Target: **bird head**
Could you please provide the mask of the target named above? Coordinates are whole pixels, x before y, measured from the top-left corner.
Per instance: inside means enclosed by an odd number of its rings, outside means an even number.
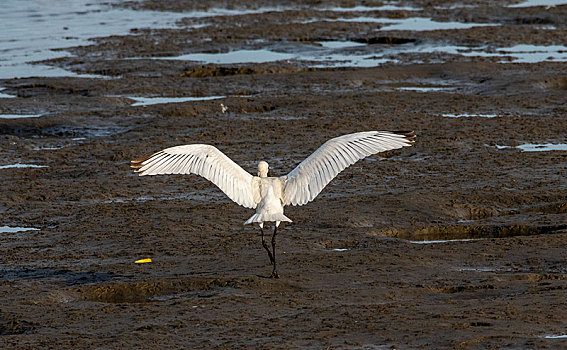
[[[258,176],[261,177],[267,177],[269,167],[267,162],[263,161],[260,161],[258,164]]]

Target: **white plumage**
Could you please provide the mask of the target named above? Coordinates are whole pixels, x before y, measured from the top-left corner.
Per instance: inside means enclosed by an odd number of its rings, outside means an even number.
[[[315,199],[327,184],[343,170],[357,161],[370,155],[411,145],[415,136],[407,132],[369,131],[345,135],[331,139],[326,142],[287,175],[280,177],[267,177],[267,162],[263,174],[261,168],[257,176],[252,176],[214,146],[201,144],[184,145],[168,148],[148,156],[132,161],[132,166],[139,175],[184,174],[196,174],[202,176],[215,184],[233,201],[247,208],[256,208],[256,213],[244,223],[275,221],[292,221],[283,215],[283,206],[288,205],[303,205]]]
[[[279,177],[268,177],[268,164],[262,160],[258,166],[258,176],[252,176],[214,146],[201,144],[185,145],[168,148],[148,156],[133,160],[131,165],[139,175],[182,174],[196,174],[202,176],[215,184],[233,201],[247,208],[255,208],[256,212],[244,224],[258,223],[262,233],[262,243],[267,252],[273,266],[272,277],[277,277],[275,254],[275,240],[277,229],[281,221],[292,222],[283,213],[284,205],[303,205],[315,199],[327,184],[342,171],[359,160],[376,153],[411,146],[415,136],[407,131],[369,131],[345,135],[328,140],[287,175]],[[272,238],[272,252],[264,241],[263,222],[275,222],[274,232]]]
[[[242,168],[214,146],[201,144],[192,144],[173,147],[162,150],[142,160],[132,160],[132,167],[136,168],[140,176],[147,175],[178,174],[196,174],[202,176],[216,185],[234,202],[247,208],[256,208],[259,194],[253,186],[253,176]]]

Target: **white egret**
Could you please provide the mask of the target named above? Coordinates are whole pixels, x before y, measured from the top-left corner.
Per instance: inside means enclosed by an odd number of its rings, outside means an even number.
[[[203,144],[194,144],[171,147],[150,155],[131,161],[131,166],[140,175],[181,174],[196,174],[202,176],[215,184],[232,200],[243,207],[256,209],[256,213],[243,224],[257,223],[260,227],[263,246],[266,250],[273,268],[271,277],[275,278],[279,277],[276,268],[276,233],[281,221],[292,222],[283,212],[284,205],[303,205],[313,200],[334,177],[346,168],[361,159],[380,152],[411,146],[415,137],[410,131],[368,131],[344,135],[328,140],[287,175],[278,177],[268,177],[269,164],[262,160],[258,165],[258,176],[251,175],[214,146]],[[272,247],[271,252],[264,240],[264,222],[275,222],[271,243]]]

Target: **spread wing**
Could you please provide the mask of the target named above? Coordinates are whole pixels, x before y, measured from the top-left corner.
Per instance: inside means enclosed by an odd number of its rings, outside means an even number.
[[[287,175],[283,197],[283,205],[303,205],[313,200],[333,178],[342,171],[359,160],[376,153],[401,148],[405,146],[411,146],[415,137],[410,131],[370,131],[344,135],[327,141]]]
[[[148,156],[131,161],[131,165],[140,176],[149,175],[174,174],[194,174],[202,176],[216,185],[232,200],[238,204],[248,208],[255,208],[257,203],[254,199],[259,197],[259,189],[253,186],[253,176],[242,168],[214,146],[202,144],[193,144],[168,148]]]

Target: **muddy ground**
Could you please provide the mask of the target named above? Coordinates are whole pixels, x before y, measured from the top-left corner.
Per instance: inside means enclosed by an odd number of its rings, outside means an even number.
[[[296,25],[290,19],[323,16],[307,7],[297,11],[214,17],[213,26],[174,30],[136,30],[129,36],[97,39],[94,45],[71,49],[74,56],[47,62],[79,73],[100,74],[110,79],[31,78],[0,81],[0,85],[18,98],[0,99],[0,113],[47,113],[41,118],[0,119],[0,164],[36,164],[48,167],[0,169],[0,225],[36,228],[41,230],[0,234],[0,343],[2,348],[333,348],[356,349],[389,348],[567,348],[567,340],[544,337],[567,334],[567,151],[524,152],[514,147],[526,143],[567,143],[567,70],[564,62],[502,63],[495,59],[431,54],[369,68],[311,68],[304,62],[211,65],[196,62],[121,59],[259,47],[266,41],[366,40],[377,45],[431,40],[489,45],[564,44],[567,7],[511,9],[472,2],[466,8],[431,8],[431,2],[403,3],[424,8],[416,14],[439,20],[499,22],[500,26],[425,32],[372,33],[377,25],[328,22]],[[234,204],[209,182],[196,176],[138,177],[130,171],[129,160],[170,146],[189,143],[212,143],[252,173],[260,159],[269,161],[274,175],[284,175],[329,138],[354,131],[413,129],[418,138],[414,146],[368,158],[343,171],[310,205],[285,208],[294,223],[285,225],[278,236],[280,279],[268,279],[271,268],[257,228],[241,225],[254,212]],[[218,96],[226,99],[134,107],[126,96]],[[192,2],[152,1],[124,6],[181,11],[194,8]],[[444,91],[419,92],[396,89],[411,86],[452,88]],[[498,117],[442,117],[449,113],[493,115]],[[460,239],[459,241],[420,245],[411,241]],[[152,264],[133,264],[140,258],[152,258]],[[396,11],[396,16],[415,16],[409,11]]]

